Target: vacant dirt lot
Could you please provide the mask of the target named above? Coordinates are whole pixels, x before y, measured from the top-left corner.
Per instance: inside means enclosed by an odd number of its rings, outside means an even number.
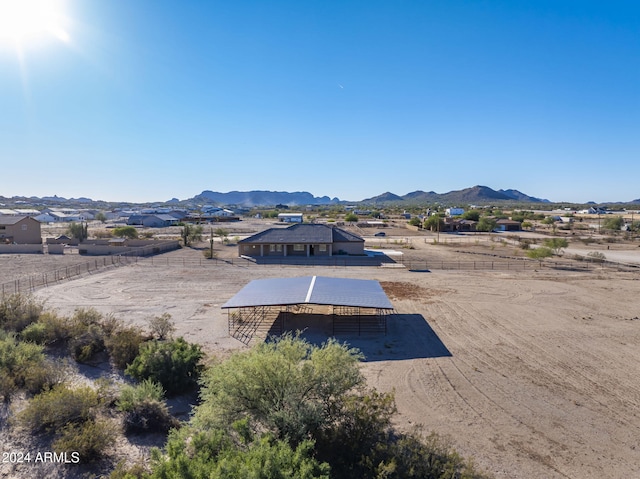
[[[190,341],[201,343],[210,354],[224,356],[245,346],[227,335],[227,319],[220,306],[253,278],[318,275],[381,280],[399,314],[389,320],[388,334],[368,337],[349,336],[339,337],[364,351],[367,359],[362,366],[371,386],[387,391],[394,390],[399,411],[398,425],[407,428],[417,424],[451,437],[456,447],[498,478],[563,478],[588,479],[640,477],[640,379],[637,373],[640,360],[640,274],[601,270],[589,273],[560,271],[494,272],[462,271],[411,272],[405,269],[256,266],[205,262],[199,266],[200,251],[184,249],[132,265],[90,275],[38,291],[37,296],[46,300],[48,306],[66,314],[78,307],[91,307],[143,326],[148,317],[168,312],[176,322],[178,333]],[[415,249],[407,252],[418,257],[457,258],[452,248],[434,245],[414,238]],[[3,271],[9,271],[10,262],[1,257]]]

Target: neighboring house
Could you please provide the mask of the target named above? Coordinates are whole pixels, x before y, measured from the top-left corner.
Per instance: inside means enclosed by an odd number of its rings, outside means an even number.
[[[284,229],[280,228],[271,228],[238,242],[239,255],[256,257],[269,256],[332,256],[337,254],[364,255],[364,239],[338,227],[322,224],[296,224]]]
[[[42,244],[42,242],[40,222],[29,216],[0,216],[0,242],[6,243],[27,244]]]
[[[50,223],[56,221],[55,217],[48,213],[43,213],[34,217],[36,220],[42,223]]]
[[[301,213],[282,213],[278,214],[278,221],[288,223],[302,223],[303,221],[303,214]]]
[[[459,216],[463,214],[464,214],[465,210],[462,208],[447,208],[445,211],[446,215],[450,217],[455,216]]]
[[[47,213],[54,218],[54,222],[78,222],[82,221],[81,215],[77,212],[72,213],[66,212],[55,211],[51,211]]]
[[[165,227],[172,226],[178,223],[180,221],[176,218],[168,214],[155,214],[151,215],[131,215],[127,221],[127,225],[135,225],[147,227]]]
[[[521,222],[505,219],[499,219],[496,223],[496,231],[521,231]]]

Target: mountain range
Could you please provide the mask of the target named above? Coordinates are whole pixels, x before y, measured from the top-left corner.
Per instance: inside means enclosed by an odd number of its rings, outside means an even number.
[[[301,191],[295,192],[270,191],[266,190],[234,191],[223,193],[206,190],[192,198],[181,200],[174,198],[163,203],[189,205],[213,204],[219,206],[232,205],[245,207],[285,205],[290,206],[348,204],[403,206],[438,203],[451,206],[462,206],[471,204],[514,203],[550,203],[550,200],[531,196],[514,189],[505,189],[495,190],[489,187],[477,185],[469,188],[442,193],[418,190],[402,195],[386,192],[368,199],[347,201],[327,196],[317,197],[308,192]],[[95,201],[85,197],[67,199],[59,196],[35,197],[18,197],[6,198],[0,195],[0,207],[9,204],[55,205],[68,204],[84,204],[87,208],[91,202],[94,206],[106,207],[107,203],[102,201]],[[640,198],[629,202],[610,202],[606,204],[640,204]],[[134,204],[123,200],[122,204]],[[163,202],[152,202],[157,205]]]

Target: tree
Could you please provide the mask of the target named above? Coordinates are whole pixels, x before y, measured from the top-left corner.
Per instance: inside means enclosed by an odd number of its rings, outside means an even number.
[[[72,222],[68,227],[66,231],[67,234],[81,242],[88,238],[88,228],[87,223],[80,223]]]
[[[358,217],[356,214],[352,213],[349,213],[345,216],[344,220],[347,222],[356,222],[358,221]]]
[[[607,218],[604,223],[603,226],[604,229],[616,231],[620,231],[623,225],[624,225],[624,221],[622,216],[613,216],[615,217]]]
[[[556,221],[554,217],[549,216],[542,220],[542,223],[547,225],[551,226],[552,232],[555,234],[557,227]]]
[[[418,217],[412,217],[408,222],[409,225],[416,226],[420,226],[422,222],[421,221]]]
[[[181,237],[183,241],[184,246],[190,246],[193,242],[197,242],[202,240],[202,235],[203,229],[201,225],[194,226],[194,225],[185,224],[181,230]]]
[[[117,227],[113,229],[113,235],[117,237],[132,239],[138,239],[138,233],[137,229],[133,226],[123,226],[121,227]]]
[[[424,228],[429,230],[433,232],[434,231],[443,231],[445,224],[443,218],[439,214],[435,213],[428,217],[428,218],[424,223]]]
[[[106,215],[102,212],[98,212],[95,216],[95,218],[96,220],[102,222],[100,223],[105,223],[107,218],[106,219]]]
[[[477,210],[469,210],[462,214],[462,219],[474,221],[479,221],[480,216],[480,212]]]
[[[217,228],[214,232],[214,234],[220,238],[221,242],[221,243],[225,243],[227,238],[229,234],[229,231],[223,228]]]
[[[477,226],[476,229],[478,231],[485,232],[489,232],[493,231],[496,227],[497,223],[495,219],[494,218],[490,218],[486,216],[483,216],[479,221]]]
[[[202,427],[224,427],[244,418],[254,431],[269,431],[278,439],[286,439],[294,446],[309,437],[316,437],[319,431],[344,415],[346,394],[353,389],[364,384],[364,378],[357,365],[362,356],[358,351],[331,339],[321,346],[314,346],[296,336],[288,334],[272,341],[260,344],[249,351],[236,354],[223,363],[208,370],[203,381],[202,398],[203,404],[198,409],[194,418],[196,424]]]
[[[543,242],[544,246],[551,249],[555,255],[559,255],[563,252],[561,251],[568,246],[568,240],[564,238],[551,238],[547,239]]]

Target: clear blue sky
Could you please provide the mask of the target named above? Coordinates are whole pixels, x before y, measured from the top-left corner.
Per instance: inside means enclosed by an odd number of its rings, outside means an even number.
[[[356,201],[388,191],[401,195],[416,190],[445,192],[481,184],[497,189],[510,188],[555,201],[629,201],[640,197],[640,5],[637,1],[543,0],[288,1],[51,0],[59,14],[56,33],[15,39],[0,32],[0,195],[86,197],[111,201],[148,202],[191,197],[206,189],[221,191],[257,189],[306,192]]]

